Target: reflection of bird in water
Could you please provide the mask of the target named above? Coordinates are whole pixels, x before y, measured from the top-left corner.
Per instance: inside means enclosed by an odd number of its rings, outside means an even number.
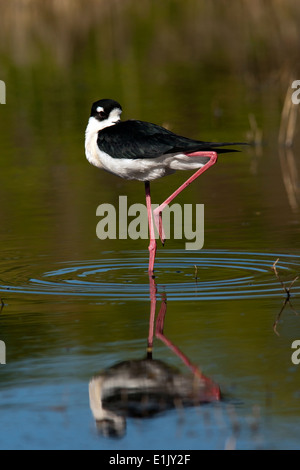
[[[162,127],[152,123],[135,120],[129,120],[121,122],[120,117],[123,107],[117,102],[110,99],[102,99],[92,105],[91,113],[86,131],[85,144],[86,156],[89,162],[116,175],[129,180],[145,181],[146,199],[148,214],[150,238],[149,253],[150,253],[148,273],[153,274],[156,246],[155,236],[152,216],[150,190],[150,181],[173,173],[177,170],[198,170],[157,208],[153,211],[154,221],[161,239],[164,244],[165,236],[162,224],[162,211],[178,194],[216,162],[219,153],[231,152],[236,151],[221,148],[225,146],[235,145],[239,143],[219,143],[199,141],[177,135]]]
[[[150,278],[151,313],[150,319],[147,354],[147,359],[123,361],[109,368],[92,378],[89,385],[90,406],[98,428],[103,434],[120,436],[125,433],[126,422],[125,417],[149,417],[166,410],[179,407],[196,406],[202,403],[206,403],[220,400],[220,391],[219,386],[201,372],[199,368],[190,361],[165,335],[163,331],[167,305],[165,295],[162,300],[156,323],[155,335],[169,347],[176,356],[180,358],[192,373],[188,376],[159,360],[152,359],[153,336],[156,299],[156,287],[154,279]]]
[[[219,399],[219,389],[208,382],[194,375],[185,376],[177,370],[158,360],[146,359],[142,360],[130,360],[119,363],[92,378],[89,385],[90,405],[98,429],[106,435],[122,435],[125,430],[125,417],[149,417],[158,413],[172,408],[198,405],[202,403],[214,401]]]

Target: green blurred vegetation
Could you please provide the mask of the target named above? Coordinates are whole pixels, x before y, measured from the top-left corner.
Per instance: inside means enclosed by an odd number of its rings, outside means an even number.
[[[26,0],[1,0],[0,41],[0,75],[7,83],[8,102],[19,104],[14,109],[15,119],[29,118],[31,124],[47,124],[49,113],[55,106],[56,120],[52,124],[58,130],[69,124],[79,126],[88,111],[87,104],[100,96],[113,96],[122,102],[129,117],[137,115],[151,119],[156,118],[157,103],[164,103],[159,112],[163,122],[174,116],[174,127],[183,123],[177,116],[179,108],[183,114],[192,112],[194,117],[199,118],[199,108],[207,116],[218,116],[220,93],[215,94],[212,83],[217,76],[226,101],[226,82],[231,77],[230,84],[239,91],[228,98],[241,102],[241,110],[250,101],[260,100],[263,107],[270,105],[270,91],[275,104],[273,110],[279,112],[286,89],[299,72],[300,6],[298,0],[275,0],[268,2],[261,0],[243,0],[230,4],[225,0],[166,0],[162,2],[155,0],[88,0]],[[26,117],[26,110],[30,104],[31,114]],[[209,98],[203,102],[203,95]],[[196,133],[196,126],[191,130]]]
[[[294,0],[265,2],[261,0],[245,0],[229,4],[223,0],[206,1],[202,0],[167,0],[163,2],[152,0],[103,0],[44,0],[2,0],[0,26],[0,78],[7,83],[7,104],[0,107],[1,142],[0,166],[2,177],[0,192],[2,218],[14,233],[21,233],[25,226],[31,239],[50,232],[56,249],[61,236],[72,233],[72,243],[81,246],[93,227],[81,221],[84,214],[102,202],[117,202],[118,194],[129,194],[130,204],[143,199],[143,187],[137,183],[129,184],[88,166],[83,153],[84,132],[91,103],[97,98],[112,97],[122,102],[125,118],[139,118],[167,125],[174,131],[194,137],[210,140],[248,140],[250,131],[249,116],[253,115],[265,142],[272,147],[277,140],[280,118],[286,90],[299,71],[300,4]],[[231,208],[235,213],[258,211],[254,198],[244,197],[245,181],[235,176],[228,195],[227,184],[220,191],[227,200],[225,214],[228,219]],[[225,178],[219,167],[214,177],[208,176],[203,181],[203,192],[198,193],[200,198],[209,191],[217,196]],[[248,164],[244,151],[242,156],[231,156],[227,171],[232,174]],[[171,189],[183,176],[177,175],[156,183],[157,194],[163,194],[167,184]],[[40,224],[26,224],[25,218],[33,215],[35,206],[40,204],[44,209],[37,208]],[[272,193],[273,183],[270,177],[264,189],[266,199],[271,194],[280,206],[281,199]],[[55,213],[57,221],[50,228],[47,224],[47,216]],[[275,158],[261,163],[271,169],[278,164]],[[248,184],[250,193],[255,183],[251,180]],[[259,161],[254,158],[252,170]],[[12,215],[21,211],[17,218]]]
[[[91,103],[97,98],[110,97],[120,100],[124,109],[124,118],[139,118],[163,124],[180,133],[209,140],[252,140],[253,119],[262,134],[264,148],[249,149],[238,155],[225,157],[198,185],[182,196],[182,202],[190,202],[190,195],[199,203],[204,202],[207,207],[206,219],[213,235],[206,240],[206,247],[215,248],[218,244],[218,227],[221,221],[228,225],[223,238],[225,247],[245,246],[243,234],[248,243],[246,224],[252,221],[251,246],[268,247],[270,230],[278,221],[278,207],[282,211],[280,225],[292,224],[287,197],[273,187],[284,189],[278,155],[277,141],[282,108],[286,91],[299,72],[300,4],[295,0],[276,0],[269,2],[258,0],[242,0],[238,2],[191,0],[143,0],[139,2],[131,0],[44,0],[0,0],[0,79],[5,80],[7,89],[7,104],[0,106],[1,151],[0,156],[1,185],[0,189],[2,232],[8,246],[15,250],[16,239],[21,246],[25,237],[32,250],[40,251],[40,238],[46,244],[45,251],[59,250],[62,240],[68,241],[70,250],[61,252],[68,258],[72,251],[81,253],[86,240],[93,240],[93,247],[100,245],[95,236],[95,209],[103,201],[117,204],[119,194],[129,194],[129,204],[143,200],[143,186],[138,183],[128,183],[88,165],[84,155],[84,133]],[[153,184],[154,202],[159,202],[184,176],[178,174]],[[288,231],[283,246],[287,247],[298,234]],[[121,250],[130,247],[129,240],[120,243]],[[297,212],[299,194],[292,195]],[[102,245],[106,248],[115,249],[109,240]],[[256,176],[260,170],[262,184]],[[294,144],[299,146],[299,133]],[[144,240],[136,246],[144,248]],[[221,212],[218,205],[221,200],[223,204]],[[239,217],[235,223],[232,214]]]

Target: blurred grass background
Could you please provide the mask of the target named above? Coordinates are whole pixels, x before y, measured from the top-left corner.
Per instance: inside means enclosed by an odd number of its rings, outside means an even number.
[[[208,89],[211,76],[218,74],[220,78],[231,75],[239,82],[255,92],[262,93],[270,87],[278,92],[282,100],[289,82],[299,74],[300,6],[298,0],[243,0],[229,4],[224,0],[185,0],[166,0],[162,2],[155,0],[89,0],[88,2],[80,0],[0,0],[1,15],[0,26],[0,77],[8,83],[8,93],[12,93],[9,82],[15,73],[25,82],[29,81],[25,94],[37,93],[40,79],[46,87],[52,85],[53,94],[57,96],[63,87],[65,94],[77,85],[75,94],[69,97],[75,102],[96,86],[114,91],[118,89],[119,96],[131,113],[137,112],[144,95],[145,86],[163,86],[171,80],[171,85],[181,84],[183,95],[189,91],[195,75],[205,76]],[[175,107],[180,99],[171,89]],[[60,86],[55,87],[54,81],[60,81]]]
[[[82,0],[1,0],[1,54],[3,58],[9,57],[16,66],[42,63],[46,58],[49,64],[67,69],[69,65],[87,56],[87,46],[94,45],[97,52],[94,57],[95,71],[104,73],[102,62],[107,65],[113,63],[117,60],[124,63],[163,65],[169,62],[196,63],[207,69],[244,74],[244,79],[254,83],[262,79],[277,80],[292,72],[299,72],[300,14],[300,6],[298,0],[242,0],[230,4],[225,0],[187,0],[183,2],[179,0],[142,0],[138,3],[134,0],[91,0],[87,2]]]

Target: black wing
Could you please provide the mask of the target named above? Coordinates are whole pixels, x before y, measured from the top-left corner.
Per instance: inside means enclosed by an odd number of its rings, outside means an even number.
[[[99,149],[110,155],[114,158],[126,158],[130,159],[147,158],[155,158],[165,154],[182,152],[185,153],[199,151],[216,151],[220,153],[237,151],[236,150],[222,149],[217,148],[227,145],[236,145],[240,143],[213,143],[194,140],[177,135],[162,127],[151,123],[134,120],[127,120],[105,128],[99,132],[97,142]]]

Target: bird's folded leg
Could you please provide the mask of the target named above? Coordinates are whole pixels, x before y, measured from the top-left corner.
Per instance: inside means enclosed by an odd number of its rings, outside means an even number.
[[[154,222],[158,232],[160,238],[163,245],[164,245],[166,237],[165,238],[165,233],[162,222],[162,208],[159,212],[158,210],[161,206],[157,207],[159,208],[153,210],[153,212]]]
[[[190,184],[202,174],[210,167],[216,163],[217,159],[217,153],[213,151],[200,151],[187,154],[186,155],[190,157],[204,157],[209,158],[208,162],[206,163],[199,169],[187,180],[173,193],[161,204],[155,209],[153,211],[154,222],[163,245],[164,245],[165,241],[165,234],[162,223],[162,212],[167,205]]]

